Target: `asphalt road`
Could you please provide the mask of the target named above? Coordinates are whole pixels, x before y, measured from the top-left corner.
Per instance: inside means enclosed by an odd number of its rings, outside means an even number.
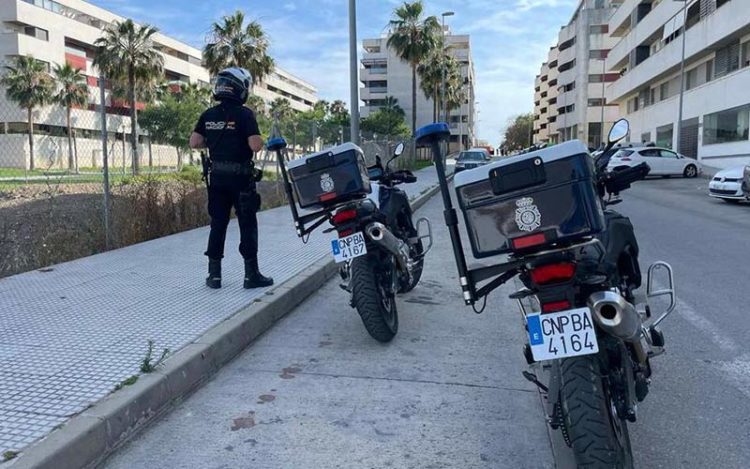
[[[519,376],[526,365],[519,351],[524,337],[518,311],[507,298],[510,285],[492,295],[485,313],[477,316],[461,304],[438,197],[420,212],[435,221],[436,246],[429,256],[422,284],[399,301],[401,325],[398,337],[389,345],[376,344],[365,332],[355,311],[348,307],[346,295],[332,282],[290,314],[201,390],[147,430],[106,463],[110,468],[181,467],[255,467],[536,468],[553,467],[551,447],[536,390]],[[750,457],[750,317],[748,310],[750,267],[750,203],[733,206],[706,196],[707,180],[659,179],[642,182],[623,194],[624,202],[616,208],[632,218],[641,246],[643,270],[654,260],[666,260],[674,266],[680,303],[677,311],[663,323],[668,352],[655,360],[651,393],[639,407],[638,422],[629,426],[637,468],[747,468]],[[569,462],[569,455],[554,437],[557,456]]]

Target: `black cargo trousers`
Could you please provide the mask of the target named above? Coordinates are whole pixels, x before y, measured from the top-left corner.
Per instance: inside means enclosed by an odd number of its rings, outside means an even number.
[[[257,213],[260,208],[261,201],[256,189],[256,183],[247,176],[234,176],[230,177],[213,177],[208,192],[208,211],[211,218],[211,226],[206,254],[211,259],[223,259],[227,228],[231,217],[231,209],[234,208],[238,221],[240,232],[240,242],[239,249],[240,253],[245,260],[257,259],[258,243],[258,232]]]

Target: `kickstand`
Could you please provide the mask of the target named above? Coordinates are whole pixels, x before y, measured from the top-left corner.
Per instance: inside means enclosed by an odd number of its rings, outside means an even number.
[[[547,394],[549,391],[548,387],[543,384],[537,379],[536,375],[532,373],[527,371],[523,371],[522,373],[525,379],[534,384],[542,391]]]

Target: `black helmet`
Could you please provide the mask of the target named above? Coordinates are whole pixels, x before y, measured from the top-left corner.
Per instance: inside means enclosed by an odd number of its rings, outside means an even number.
[[[252,83],[252,77],[248,71],[242,68],[232,67],[223,70],[217,75],[214,86],[213,96],[215,100],[220,101],[230,100],[244,104],[248,97],[250,87]]]

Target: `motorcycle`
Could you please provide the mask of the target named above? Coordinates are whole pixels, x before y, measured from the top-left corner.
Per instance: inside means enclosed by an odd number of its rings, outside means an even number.
[[[392,157],[384,165],[378,155],[374,165],[365,169],[370,190],[326,204],[314,213],[300,215],[293,186],[282,151],[287,143],[281,138],[269,140],[268,149],[276,152],[288,200],[299,236],[304,238],[328,220],[331,227],[323,232],[334,232],[339,236],[330,243],[335,262],[342,264],[338,270],[342,280],[341,288],[350,294],[350,303],[358,312],[368,333],[379,342],[390,342],[397,333],[399,324],[396,302],[396,294],[412,291],[420,281],[424,266],[424,257],[433,245],[429,220],[421,218],[414,223],[412,210],[407,194],[396,186],[417,182],[417,177],[409,170],[391,170],[391,164],[405,151],[403,142],[396,147]],[[331,171],[321,174],[321,185],[335,185],[325,179],[331,177]],[[361,154],[361,150],[352,144],[343,144],[341,148]],[[421,235],[422,227],[426,227],[426,234]]]
[[[665,339],[659,325],[676,307],[676,299],[672,268],[665,262],[655,262],[648,270],[646,302],[639,305],[635,295],[642,282],[637,241],[630,220],[608,207],[621,201],[619,194],[651,171],[647,164],[610,173],[606,167],[614,145],[629,134],[629,123],[623,119],[613,125],[607,147],[594,159],[580,141],[568,142],[461,173],[454,181],[475,257],[489,257],[502,253],[508,256],[495,265],[468,269],[457,218],[445,176],[445,167],[439,144],[450,132],[445,124],[433,124],[417,131],[418,145],[431,147],[439,177],[445,212],[465,303],[476,309],[478,301],[516,276],[523,286],[509,297],[519,302],[527,337],[523,353],[531,369],[522,375],[537,386],[544,397],[548,425],[561,432],[567,445],[572,449],[578,468],[630,468],[633,463],[627,423],[636,422],[637,404],[647,397],[652,376],[651,359],[664,352]],[[660,296],[669,299],[661,314],[653,314],[649,303]],[[546,385],[537,373],[549,376]]]

